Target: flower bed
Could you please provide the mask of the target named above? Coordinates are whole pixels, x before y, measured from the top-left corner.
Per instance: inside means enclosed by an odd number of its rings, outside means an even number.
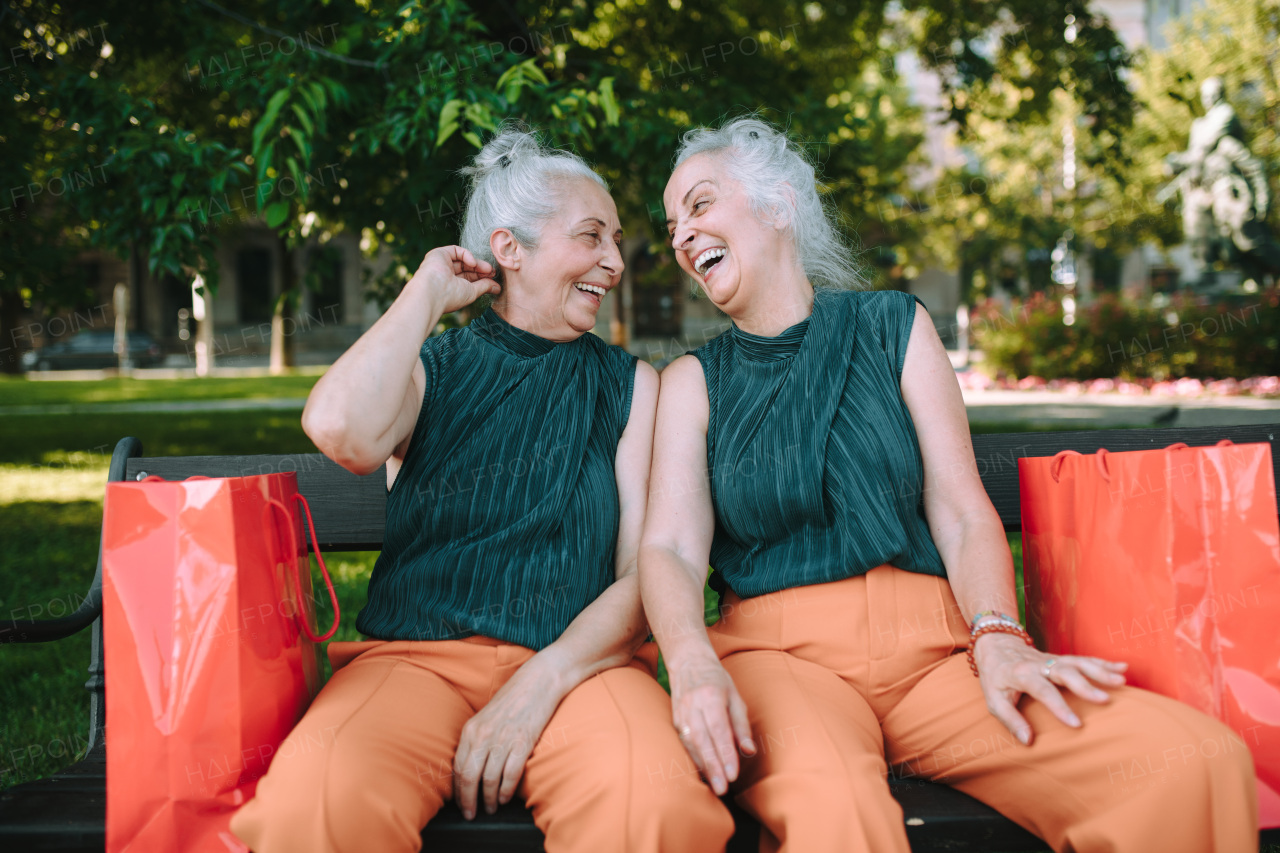
[[[1280,290],[1274,287],[1225,303],[1205,304],[1188,296],[1177,296],[1163,306],[1133,304],[1107,294],[1069,317],[1060,301],[1040,294],[1006,308],[991,300],[974,310],[970,336],[985,358],[981,367],[997,381],[1030,383],[1031,387],[1050,387],[1053,381],[1081,383],[1100,382],[1099,389],[1124,393],[1152,393],[1188,396],[1203,394],[1275,394],[1275,376],[1280,374]]]
[[[1037,376],[1029,376],[1018,379],[1001,378],[995,379],[976,370],[966,370],[957,374],[961,387],[967,390],[1041,390],[1075,394],[1115,393],[1120,395],[1181,397],[1228,396],[1280,397],[1280,376],[1259,376],[1238,380],[1233,378],[1212,380],[1185,377],[1180,379],[1160,381],[1148,378],[1130,381],[1118,378],[1101,378],[1083,381],[1044,378]]]

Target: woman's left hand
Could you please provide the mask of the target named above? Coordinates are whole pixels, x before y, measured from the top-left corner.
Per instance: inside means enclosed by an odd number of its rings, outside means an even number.
[[[1124,671],[1128,664],[1090,657],[1048,655],[1029,646],[1019,637],[999,633],[980,636],[974,650],[982,689],[989,711],[1006,726],[1020,742],[1030,746],[1034,734],[1030,725],[1017,709],[1017,702],[1024,693],[1045,704],[1055,716],[1068,726],[1077,727],[1082,723],[1068,705],[1060,691],[1065,688],[1084,700],[1100,704],[1109,701],[1109,694],[1095,685],[1118,687],[1125,683]]]
[[[478,789],[482,785],[486,813],[491,814],[512,798],[518,786],[525,764],[562,698],[556,690],[547,687],[557,679],[542,672],[541,662],[535,657],[526,662],[477,714],[464,725],[454,760],[455,801],[466,819],[472,819],[477,811]]]

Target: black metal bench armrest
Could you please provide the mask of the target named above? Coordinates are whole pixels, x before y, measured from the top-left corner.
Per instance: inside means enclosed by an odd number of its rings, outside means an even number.
[[[102,552],[100,544],[97,566],[88,594],[74,613],[59,618],[36,620],[31,619],[11,620],[0,620],[0,643],[34,643],[58,640],[71,636],[91,625],[101,615],[102,603]],[[112,482],[125,480],[127,462],[129,458],[140,456],[142,452],[141,441],[132,437],[124,437],[117,443],[110,463],[108,481]]]

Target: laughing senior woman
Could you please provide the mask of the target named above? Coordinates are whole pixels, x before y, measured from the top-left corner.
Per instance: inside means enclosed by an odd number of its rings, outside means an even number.
[[[617,286],[623,266],[617,210],[602,180],[575,155],[542,147],[531,134],[507,130],[487,145],[475,160],[461,243],[431,251],[390,309],[316,384],[302,417],[305,430],[323,452],[356,474],[370,474],[386,462],[388,488],[386,538],[356,627],[371,640],[329,646],[335,673],[289,738],[298,748],[279,750],[254,799],[234,816],[232,830],[256,852],[419,851],[421,829],[452,795],[467,818],[521,794],[552,851],[705,851],[722,849],[733,827],[726,809],[697,777],[655,781],[651,772],[686,758],[670,722],[670,700],[634,654],[646,636],[635,568],[645,505],[657,387],[654,369],[590,334],[603,295]],[[491,309],[464,328],[427,338],[441,317],[488,293],[497,294]]]
[[[662,374],[649,511],[640,553],[642,599],[669,668],[674,721],[691,755],[718,793],[728,789],[765,827],[761,850],[811,853],[908,851],[902,813],[885,782],[890,771],[948,783],[999,810],[1061,851],[1256,851],[1258,826],[1251,760],[1247,749],[1208,752],[1182,747],[1234,737],[1224,725],[1171,699],[1123,685],[1123,665],[1085,657],[1049,657],[1033,649],[1017,617],[1013,565],[1001,524],[978,476],[959,384],[927,313],[906,293],[839,290],[857,282],[854,264],[816,193],[814,170],[780,132],[752,118],[686,134],[664,197],[677,262],[734,322],[729,331],[667,367]],[[708,559],[730,588],[718,624],[703,630],[701,593]],[[1126,769],[1168,763],[1156,778],[1129,779]]]

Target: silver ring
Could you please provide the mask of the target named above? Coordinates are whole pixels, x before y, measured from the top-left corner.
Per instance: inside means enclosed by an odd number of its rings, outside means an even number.
[[[678,731],[679,737],[682,739],[686,739],[690,736],[692,732],[691,727],[687,726],[681,727]]]
[[[1052,667],[1057,663],[1056,659],[1050,658],[1043,664],[1042,675],[1045,679],[1049,679]]]

